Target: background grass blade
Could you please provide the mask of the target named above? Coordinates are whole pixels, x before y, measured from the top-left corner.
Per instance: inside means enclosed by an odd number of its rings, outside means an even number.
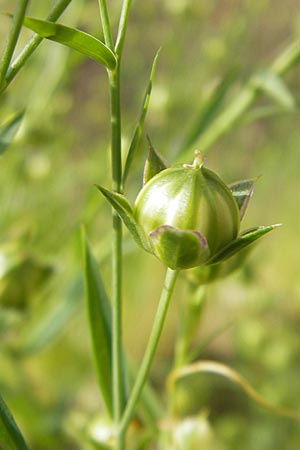
[[[108,47],[95,37],[79,30],[51,22],[28,17],[24,18],[24,25],[42,37],[60,43],[78,51],[111,70],[113,70],[116,66],[116,59],[113,52]]]
[[[1,450],[29,450],[24,439],[13,417],[3,399],[0,394],[0,446]]]
[[[0,128],[0,154],[1,156],[4,152],[12,142],[19,128],[21,122],[24,115],[24,111],[21,111],[23,112],[17,114],[6,124]]]
[[[142,132],[142,130],[146,115],[148,110],[155,72],[160,49],[159,49],[155,56],[153,61],[149,80],[142,107],[138,121],[135,128],[128,152],[125,165],[123,179],[123,187],[126,182],[133,159],[135,155],[136,151]]]
[[[253,80],[254,84],[256,84],[257,88],[264,92],[264,93],[270,97],[283,108],[288,110],[292,110],[295,108],[296,104],[295,100],[289,88],[282,78],[275,73],[269,70],[264,70],[254,75]]]
[[[89,248],[84,232],[82,232],[82,239],[86,293],[87,309],[93,352],[98,382],[108,412],[112,415],[113,408],[112,403],[112,380],[111,357],[111,312],[110,303],[98,270],[96,262]]]

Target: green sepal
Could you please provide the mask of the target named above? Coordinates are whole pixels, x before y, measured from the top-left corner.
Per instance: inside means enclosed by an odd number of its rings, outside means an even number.
[[[249,245],[253,242],[280,225],[281,224],[275,224],[277,225],[255,227],[245,231],[234,240],[227,245],[211,258],[208,260],[207,264],[213,264],[221,262],[232,256],[241,250]]]
[[[42,37],[59,43],[74,49],[87,56],[111,70],[115,70],[117,63],[116,58],[114,54],[103,42],[91,35],[76,29],[48,21],[36,19],[31,17],[25,17],[23,22],[24,26],[30,29]]]
[[[127,199],[122,194],[110,191],[101,186],[95,185],[104,196],[119,215],[123,221],[128,230],[138,245],[148,252],[151,252],[139,226],[136,222],[133,215],[131,206]]]
[[[24,111],[21,112],[14,115],[12,119],[8,121],[5,125],[0,127],[0,154],[1,156],[12,142],[19,128],[19,127],[24,115]]]
[[[201,264],[208,259],[210,253],[206,239],[200,232],[192,230],[183,230],[167,225],[161,225],[150,233],[149,237],[154,253],[169,267],[174,270],[191,268]]]
[[[147,136],[148,141],[149,145],[149,150],[147,159],[145,163],[143,177],[143,185],[144,185],[154,176],[163,170],[167,168],[167,165],[163,159],[154,148],[150,140],[149,136]]]
[[[253,193],[254,187],[254,183],[257,179],[249,179],[247,180],[243,180],[233,183],[228,186],[231,192],[237,203],[239,210],[240,215],[240,219],[241,221],[246,211],[249,201]]]

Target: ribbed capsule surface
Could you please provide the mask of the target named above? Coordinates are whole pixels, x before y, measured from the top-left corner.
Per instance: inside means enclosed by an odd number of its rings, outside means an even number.
[[[199,232],[207,240],[210,257],[230,242],[235,239],[239,231],[240,220],[237,204],[230,190],[214,172],[200,165],[191,165],[165,169],[152,178],[141,190],[136,200],[134,210],[135,218],[147,239],[159,227],[166,226],[173,227],[179,230]],[[160,257],[155,248],[152,250]]]

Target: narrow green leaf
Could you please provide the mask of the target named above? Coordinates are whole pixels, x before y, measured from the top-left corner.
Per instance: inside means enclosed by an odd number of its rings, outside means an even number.
[[[146,115],[148,110],[152,88],[155,73],[157,64],[158,57],[160,52],[160,48],[155,56],[153,61],[149,80],[144,99],[142,107],[138,121],[135,128],[131,142],[129,148],[125,164],[123,179],[123,185],[125,185],[129,172],[131,166],[139,143],[142,132],[142,130]]]
[[[205,104],[201,106],[199,113],[195,120],[184,141],[181,146],[181,152],[185,152],[189,150],[196,142],[200,136],[205,130],[209,125],[210,127],[214,119],[218,113],[222,105],[226,94],[233,80],[233,75],[229,74],[222,79],[213,91],[207,100]]]
[[[111,205],[120,216],[126,226],[134,239],[140,247],[149,252],[150,250],[148,245],[139,227],[134,218],[132,211],[131,205],[123,195],[115,192],[110,191],[106,189],[101,186],[97,185],[97,187],[99,190],[109,202]]]
[[[163,159],[153,147],[149,137],[147,136],[148,141],[149,145],[149,150],[147,159],[144,167],[143,180],[143,184],[145,184],[155,175],[161,171],[167,168],[167,165]]]
[[[0,394],[0,448],[4,450],[29,450],[24,439],[13,417],[3,399]]]
[[[253,242],[280,225],[279,223],[275,225],[267,226],[261,226],[249,229],[244,232],[233,241],[226,246],[226,247],[221,250],[208,261],[208,264],[214,264],[223,261],[228,258],[232,256],[242,249],[249,245]]]
[[[21,122],[24,115],[24,111],[22,111],[14,116],[10,121],[0,128],[0,154],[1,156],[4,152],[12,142],[19,128]]]
[[[296,105],[295,100],[288,87],[281,77],[269,70],[265,70],[255,74],[252,81],[256,87],[264,92],[268,95],[274,100],[281,106],[286,109],[290,110],[294,109]]]
[[[255,179],[250,179],[248,180],[243,180],[233,183],[228,186],[231,191],[233,196],[237,202],[240,214],[240,219],[242,219],[244,215],[248,205],[250,199],[253,193]]]
[[[59,24],[43,20],[35,19],[27,16],[24,20],[24,25],[36,33],[40,36],[67,46],[78,51],[111,70],[115,69],[116,65],[116,59],[114,53],[102,42],[93,36],[82,31]]]
[[[88,317],[94,358],[96,367],[98,382],[108,412],[112,415],[113,408],[112,401],[112,366],[111,343],[111,310],[110,303],[97,267],[97,264],[91,252],[83,231],[82,238],[85,282]]]

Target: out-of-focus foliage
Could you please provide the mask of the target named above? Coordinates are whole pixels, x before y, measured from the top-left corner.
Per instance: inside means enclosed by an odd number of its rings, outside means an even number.
[[[93,368],[84,299],[79,226],[84,222],[95,255],[100,263],[105,289],[110,290],[110,210],[94,186],[95,182],[109,187],[109,102],[105,70],[92,61],[53,42],[44,42],[0,99],[0,126],[21,110],[27,109],[15,141],[0,158],[0,200],[1,220],[0,253],[0,389],[32,450],[73,449],[94,449],[107,428],[98,425],[98,414],[102,409]],[[300,137],[298,106],[300,98],[300,71],[298,63],[283,77],[295,103],[295,108],[281,108],[271,97],[261,96],[238,125],[215,144],[208,154],[209,164],[227,182],[263,175],[255,187],[255,205],[250,203],[245,228],[257,223],[284,223],[283,227],[269,236],[252,251],[240,271],[209,287],[200,331],[194,339],[195,346],[206,343],[201,355],[230,365],[244,375],[267,400],[299,411],[300,311],[299,255],[300,201],[299,191]],[[300,27],[299,5],[296,0],[253,0],[232,1],[157,0],[150,2],[134,2],[124,51],[122,105],[124,113],[124,150],[128,148],[149,78],[152,61],[157,49],[161,47],[145,129],[159,152],[170,160],[179,152],[214,87],[231,75],[220,106],[230,103],[253,73],[267,68],[287,43],[299,37]],[[252,450],[299,450],[300,424],[264,412],[227,381],[204,375],[200,379],[183,382],[175,404],[179,421],[209,410],[208,418],[221,448]],[[165,270],[154,257],[141,252],[129,236],[125,241],[124,329],[126,349],[138,363],[144,348]],[[188,293],[182,281],[175,297],[151,377],[161,396],[165,396],[165,377],[171,368],[178,311],[184,307]],[[101,36],[96,1],[86,0],[72,3],[60,22]],[[142,183],[142,169],[148,145],[144,135],[127,181],[126,194],[133,200]],[[140,423],[133,423],[129,434],[140,448],[150,448],[149,437],[141,432]],[[43,19],[51,2],[32,0],[28,14]],[[10,19],[0,16],[0,51],[9,27]],[[13,12],[15,1],[0,0],[1,12]],[[116,0],[109,5],[113,24],[117,19],[120,2]],[[17,51],[31,34],[24,28]]]

